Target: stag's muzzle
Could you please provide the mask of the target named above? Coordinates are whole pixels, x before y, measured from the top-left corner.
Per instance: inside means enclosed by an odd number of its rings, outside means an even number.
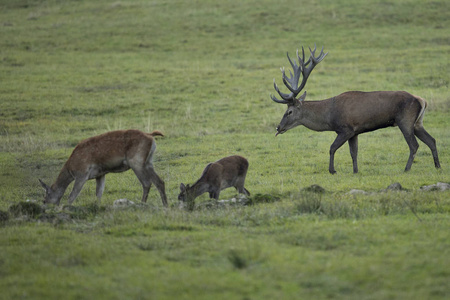
[[[287,130],[280,130],[280,126],[279,126],[276,128],[277,132],[275,136],[276,136],[285,132]]]

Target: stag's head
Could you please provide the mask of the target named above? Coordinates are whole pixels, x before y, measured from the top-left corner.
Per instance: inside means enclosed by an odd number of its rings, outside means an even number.
[[[298,65],[296,60],[291,60],[288,53],[287,56],[289,61],[293,69],[293,74],[289,71],[290,75],[289,78],[286,76],[285,69],[281,67],[283,82],[290,92],[289,94],[281,92],[274,80],[274,87],[282,99],[278,100],[275,96],[271,95],[272,100],[278,103],[287,104],[287,109],[280,123],[277,127],[277,131],[276,135],[281,134],[292,128],[299,125],[301,122],[302,111],[301,106],[306,97],[306,90],[301,97],[296,98],[303,89],[311,72],[318,63],[323,60],[328,53],[323,53],[323,46],[319,55],[315,57],[316,45],[312,51],[309,47],[310,53],[311,53],[309,59],[305,63],[305,54],[303,46],[302,49],[302,58],[299,54],[299,49],[296,53],[297,55]],[[299,84],[300,75],[303,81]]]

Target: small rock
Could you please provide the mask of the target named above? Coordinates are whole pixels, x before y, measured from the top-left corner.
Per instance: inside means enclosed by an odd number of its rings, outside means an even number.
[[[439,182],[435,185],[437,185],[441,191],[448,190],[450,189],[450,185],[449,183],[445,183]]]
[[[346,194],[354,195],[359,194],[365,195],[368,195],[369,193],[363,190],[355,189],[353,189],[351,190]]]
[[[230,199],[232,200],[224,200],[226,199],[222,200],[218,200],[217,203],[222,205],[229,204],[231,202],[232,202],[233,199],[235,200],[234,203],[236,200],[235,198]]]
[[[238,204],[245,205],[247,204],[249,200],[248,199],[245,195],[241,195],[241,194],[236,197],[234,197],[230,199],[218,200],[217,203],[221,205],[230,204]]]
[[[122,208],[131,206],[135,204],[134,202],[127,199],[119,199],[114,201],[113,206],[115,208]]]
[[[425,186],[420,187],[421,190],[426,191],[443,191],[448,190],[450,189],[450,185],[449,183],[445,183],[439,182],[436,184]]]
[[[397,182],[398,183],[394,183],[388,186],[386,189],[382,190],[382,192],[395,191],[407,191],[407,189],[404,189],[401,185],[401,184]]]
[[[242,194],[240,194],[237,196],[237,200],[236,200],[239,204],[246,205],[249,203],[249,200],[246,195]],[[233,199],[235,199],[234,197]]]
[[[394,183],[388,186],[387,189],[388,190],[404,190],[400,183],[396,182],[398,183]]]

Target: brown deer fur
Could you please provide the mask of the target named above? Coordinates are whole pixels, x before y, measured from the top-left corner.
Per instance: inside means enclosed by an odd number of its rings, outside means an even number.
[[[221,190],[231,187],[235,187],[238,192],[249,196],[250,194],[247,189],[244,189],[245,179],[249,164],[247,160],[241,156],[235,155],[233,156],[225,157],[215,162],[208,164],[204,170],[201,176],[192,186],[188,185],[180,184],[180,192],[178,199],[183,202],[187,202],[193,204],[195,199],[203,193],[208,192],[210,197],[218,200]]]
[[[151,133],[145,133],[138,130],[119,130],[109,132],[89,138],[81,142],[76,146],[71,155],[64,165],[55,182],[51,187],[39,180],[46,192],[44,203],[48,203],[59,204],[62,197],[69,184],[75,180],[72,192],[70,194],[68,201],[69,205],[76,199],[86,181],[92,179],[96,179],[96,194],[99,202],[103,194],[105,183],[105,175],[108,173],[119,173],[132,169],[138,178],[143,187],[143,191],[142,202],[146,202],[150,188],[153,182],[158,190],[162,199],[163,205],[167,207],[167,200],[164,181],[155,173],[153,166],[153,156],[156,146],[153,136],[164,136],[160,131],[154,131]]]

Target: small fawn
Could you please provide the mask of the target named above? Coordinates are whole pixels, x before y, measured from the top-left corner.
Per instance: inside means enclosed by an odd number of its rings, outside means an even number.
[[[231,187],[235,187],[238,192],[249,196],[250,194],[248,190],[244,188],[245,179],[249,164],[246,158],[237,155],[233,155],[208,164],[204,170],[201,176],[192,186],[181,183],[180,186],[180,193],[177,200],[186,203],[192,207],[193,207],[195,198],[208,191],[210,197],[218,200],[221,190]]]

